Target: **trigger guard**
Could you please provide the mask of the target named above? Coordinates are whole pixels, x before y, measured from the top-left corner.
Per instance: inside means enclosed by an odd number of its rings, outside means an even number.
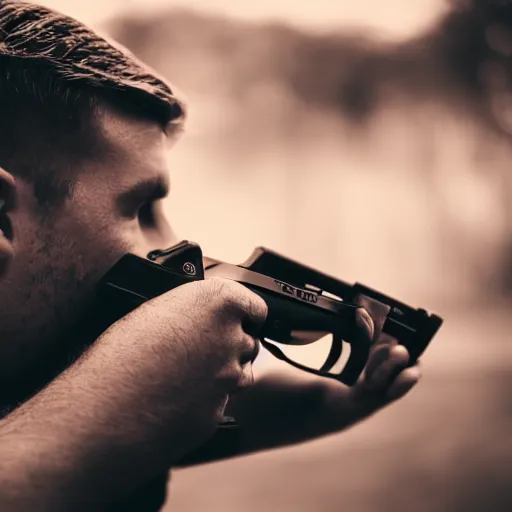
[[[339,359],[342,354],[343,350],[343,340],[333,335],[333,339],[332,343],[331,348],[325,362],[319,370],[323,372],[329,372]]]

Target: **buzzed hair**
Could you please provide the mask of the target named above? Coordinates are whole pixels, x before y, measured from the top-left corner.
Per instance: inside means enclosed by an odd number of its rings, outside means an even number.
[[[30,3],[11,0],[0,0],[0,166],[33,184],[35,195],[40,204],[57,205],[72,194],[77,169],[84,159],[93,158],[100,143],[97,134],[97,113],[102,105],[107,105],[131,115],[156,122],[166,131],[170,125],[182,124],[185,116],[185,107],[169,83],[132,55],[129,51],[76,20],[47,8]]]

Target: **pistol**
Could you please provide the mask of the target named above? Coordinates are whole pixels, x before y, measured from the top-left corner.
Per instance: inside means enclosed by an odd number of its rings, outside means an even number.
[[[421,356],[443,323],[442,318],[423,309],[416,309],[373,289],[358,283],[350,284],[295,261],[263,247],[258,247],[244,263],[235,265],[203,256],[200,246],[193,242],[183,241],[167,249],[151,251],[145,259],[132,254],[125,254],[107,273],[99,284],[100,313],[103,330],[141,304],[168,291],[193,281],[217,277],[233,280],[245,286],[264,299],[268,307],[268,316],[260,334],[261,345],[275,357],[301,370],[321,376],[335,379],[349,386],[355,385],[369,358],[371,342],[357,335],[355,313],[361,306],[353,303],[357,296],[366,296],[390,307],[382,331],[394,338],[408,349],[411,366]],[[316,349],[304,360],[297,356],[302,348]],[[339,362],[344,353],[344,346],[351,350],[340,368]],[[315,348],[322,341],[323,353]]]

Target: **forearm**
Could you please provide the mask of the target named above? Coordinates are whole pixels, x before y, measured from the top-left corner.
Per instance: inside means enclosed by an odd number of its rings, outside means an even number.
[[[102,505],[123,496],[158,470],[165,467],[163,460],[159,460],[158,450],[152,449],[151,444],[142,439],[138,440],[121,428],[116,436],[114,428],[106,427],[102,418],[98,418],[93,406],[81,397],[70,394],[69,399],[62,400],[60,385],[48,389],[33,401],[28,403],[0,423],[0,509],[8,511],[84,510],[101,509]]]
[[[100,375],[117,371],[114,367],[102,368],[99,362],[109,360],[103,357],[92,357],[80,361],[52,383],[44,390],[0,422],[0,511],[61,511],[101,510],[104,505],[122,499],[154,476],[167,470],[193,440],[194,433],[180,409],[150,407],[131,398],[127,388],[107,391]],[[113,400],[111,396],[117,396],[116,391],[123,392],[126,398]]]
[[[73,422],[77,419],[66,416],[54,419],[62,419],[64,424],[57,426],[52,432],[37,420],[29,428],[25,422],[14,419],[8,427],[0,426],[0,509],[7,511],[20,511],[101,510],[102,505],[120,498],[129,492],[131,487],[135,486],[145,479],[144,472],[151,468],[151,458],[143,456],[142,450],[138,450],[133,446],[128,451],[118,442],[109,443],[105,438],[105,444],[101,445],[85,432],[77,432]]]

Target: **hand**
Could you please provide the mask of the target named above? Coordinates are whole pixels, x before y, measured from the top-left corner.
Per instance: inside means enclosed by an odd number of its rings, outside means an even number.
[[[4,277],[8,270],[14,256],[12,244],[12,237],[10,220],[7,216],[8,212],[13,209],[15,201],[15,188],[14,179],[11,174],[0,168],[0,279]]]
[[[84,355],[44,389],[0,422],[1,454],[0,478],[13,493],[0,494],[1,510],[60,510],[71,504],[74,510],[100,510],[100,504],[115,502],[168,469],[185,454],[203,443],[215,433],[229,396],[252,383],[252,363],[258,352],[257,332],[266,318],[267,309],[263,300],[238,283],[218,278],[185,285],[144,304],[113,325],[89,348]]]
[[[382,334],[382,328],[390,308],[362,296],[357,302],[363,307],[357,310],[356,319],[358,326],[357,335],[366,343],[371,342],[375,343],[362,377],[352,388],[332,379],[316,376],[284,366],[283,371],[264,372],[247,392],[235,396],[229,405],[229,411],[240,424],[239,434],[235,436],[232,443],[226,438],[212,440],[208,445],[181,462],[183,466],[298,443],[344,430],[374,413],[386,405],[403,396],[419,381],[419,366],[408,367],[408,352],[394,340]]]
[[[334,394],[339,402],[335,408],[340,416],[341,423],[348,426],[372,414],[388,404],[405,396],[418,382],[421,376],[419,363],[409,366],[409,354],[406,348],[395,339],[381,332],[388,312],[388,307],[364,297],[358,301],[367,309],[359,309],[357,318],[361,329],[361,336],[372,339],[374,343],[366,367],[359,381],[351,389],[341,385]]]
[[[152,418],[152,428],[158,426],[159,431],[174,447],[184,451],[198,444],[215,431],[223,415],[229,396],[252,384],[252,363],[257,356],[259,344],[256,336],[267,315],[267,307],[262,299],[238,283],[220,278],[187,284],[146,303],[116,323],[100,337],[80,365],[92,364],[94,380],[90,384],[111,407],[114,403],[122,418],[132,417],[134,430],[148,428],[144,418]],[[141,412],[133,418],[135,409]]]
[[[385,335],[381,335],[377,344],[372,348],[368,362],[362,377],[350,390],[348,397],[355,408],[365,412],[365,415],[372,412],[372,409],[377,409],[403,397],[417,384],[421,376],[419,364],[409,366],[409,354],[406,348],[398,343],[398,341]]]

